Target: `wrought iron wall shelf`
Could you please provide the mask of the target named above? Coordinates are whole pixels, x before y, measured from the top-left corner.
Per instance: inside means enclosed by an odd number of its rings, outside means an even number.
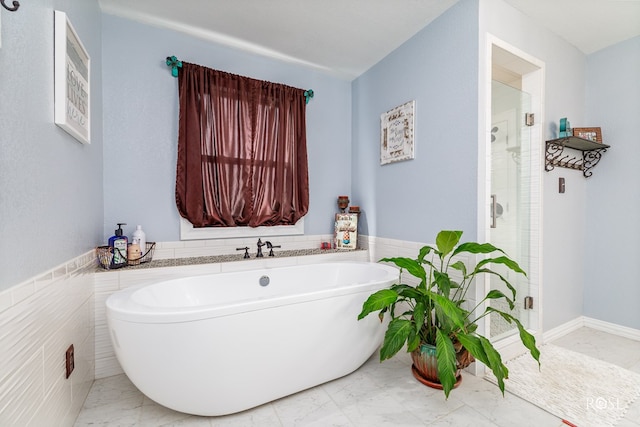
[[[552,171],[556,166],[559,167],[581,170],[586,178],[592,175],[591,169],[599,162],[603,153],[611,146],[574,136],[570,136],[546,141],[545,166],[545,171]],[[566,147],[581,152],[581,155],[576,155],[571,151],[565,152]]]

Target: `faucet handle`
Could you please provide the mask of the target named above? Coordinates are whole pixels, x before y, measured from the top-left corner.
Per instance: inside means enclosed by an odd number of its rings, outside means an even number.
[[[248,246],[246,247],[236,248],[237,251],[243,250],[245,251],[244,258],[250,258],[250,256],[248,252],[249,248]]]
[[[268,248],[270,249],[269,254],[268,256],[273,257],[274,255],[273,248],[281,248],[281,245],[274,245],[270,243],[272,242],[267,241],[266,243]]]

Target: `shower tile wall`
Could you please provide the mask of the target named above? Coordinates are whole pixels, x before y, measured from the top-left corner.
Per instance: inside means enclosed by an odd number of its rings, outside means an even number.
[[[31,425],[71,425],[79,413],[94,379],[94,326],[93,274],[95,262],[93,250],[67,263],[0,293],[0,406],[0,425],[24,426]],[[75,368],[69,379],[65,379],[65,351],[72,343],[75,351]]]

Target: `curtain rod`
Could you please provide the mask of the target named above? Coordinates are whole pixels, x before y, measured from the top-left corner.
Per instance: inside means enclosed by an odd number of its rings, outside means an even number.
[[[13,7],[9,6],[8,7],[5,3],[5,0],[0,0],[1,5],[7,10],[13,12],[17,11],[20,6],[20,3],[17,1],[13,1],[12,3]]]
[[[176,56],[167,56],[166,59],[166,65],[171,67],[171,72],[173,77],[178,77],[178,69],[182,67],[182,61],[178,60]],[[311,89],[309,89],[304,92],[305,99],[305,103],[308,104],[309,100],[314,97],[314,91]]]

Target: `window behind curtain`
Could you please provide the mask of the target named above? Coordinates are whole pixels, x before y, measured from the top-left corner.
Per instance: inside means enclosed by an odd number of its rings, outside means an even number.
[[[196,227],[220,227],[293,225],[308,212],[308,178],[304,90],[244,77],[184,62],[179,75],[179,92],[180,106],[176,192],[177,207],[181,215]]]

